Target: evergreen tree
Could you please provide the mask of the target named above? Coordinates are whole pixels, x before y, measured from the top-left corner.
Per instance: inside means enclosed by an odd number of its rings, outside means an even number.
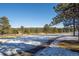
[[[6,34],[10,33],[11,26],[10,26],[8,18],[5,16],[4,16],[0,18],[0,28],[1,32],[0,33],[2,34]]]
[[[45,24],[44,27],[43,31],[44,33],[48,33],[49,32],[49,28],[50,28],[48,24]]]
[[[24,26],[21,26],[20,30],[23,35],[25,30],[24,27]]]
[[[55,12],[58,14],[54,19],[53,17],[53,22],[50,22],[54,25],[57,24],[61,22],[64,22],[66,27],[67,26],[73,25],[73,34],[75,37],[76,25],[78,30],[79,28],[79,20],[78,22],[79,18],[79,4],[77,3],[64,3],[62,4],[63,3],[56,5],[54,8]],[[69,22],[72,21],[72,23]],[[67,22],[68,20],[68,24]],[[76,21],[77,21],[77,22],[76,23]],[[66,25],[66,23],[67,23],[67,24]],[[78,31],[79,33],[79,30]],[[79,35],[78,36],[79,38]]]

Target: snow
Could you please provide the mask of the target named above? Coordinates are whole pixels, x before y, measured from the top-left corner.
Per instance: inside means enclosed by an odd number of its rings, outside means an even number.
[[[0,52],[3,53],[3,54],[8,56],[18,54],[19,50],[20,52],[23,51],[27,51],[36,47],[36,46],[24,44],[25,43],[16,43],[18,44],[14,43],[7,43],[3,44],[0,44],[1,48],[0,46]]]
[[[26,37],[28,36],[23,36],[18,38],[18,39],[22,39],[25,40],[23,39],[28,40],[28,39],[31,40],[40,40],[38,39],[43,40],[43,39],[46,40],[44,39],[48,40],[50,38],[54,38],[58,36],[59,35],[29,35],[31,36]]]
[[[42,50],[43,51],[39,51],[34,55],[37,56],[78,56],[79,54],[79,53],[68,50],[63,48],[55,47],[49,47]]]
[[[19,52],[23,52],[25,54],[24,52],[26,51],[30,51],[32,49],[36,48],[36,47],[41,45],[47,42],[48,42],[48,40],[52,38],[53,39],[57,37],[62,36],[62,34],[60,35],[61,34],[57,35],[53,35],[52,34],[48,35],[33,35],[20,37],[13,39],[0,39],[0,43],[1,41],[0,46],[0,53],[1,57],[3,55],[8,55],[6,56],[10,55],[14,55],[18,53]],[[49,46],[49,47],[46,48],[42,50],[40,50],[36,53],[33,55],[38,56],[52,56],[50,55],[55,56],[70,56],[75,55],[73,56],[78,55],[79,55],[79,53],[75,52],[62,48],[61,48],[57,45],[60,41],[65,40],[77,40],[77,37],[67,36],[65,37],[61,37],[52,42]]]
[[[5,54],[9,56],[12,55],[12,51],[8,50],[4,51],[4,55]]]
[[[57,40],[78,40],[78,38],[76,37],[70,36],[66,36],[68,37],[62,37]]]
[[[4,56],[4,54],[0,52],[0,56]]]
[[[10,40],[5,43],[23,43],[19,40],[14,40],[16,41],[12,40]]]
[[[0,42],[5,43],[23,43],[33,45],[37,46],[42,44],[43,43],[47,42],[49,40],[47,39],[58,37],[56,35],[54,36],[49,35],[47,36],[43,35],[45,36],[38,35],[40,36],[36,35],[33,35],[29,36],[25,36],[14,39],[0,39]]]
[[[73,36],[64,36],[66,37],[61,37],[52,42],[49,47],[59,47],[58,44],[59,43],[64,40],[78,40],[78,38]]]
[[[42,43],[37,41],[28,40],[28,41],[23,43],[28,44],[29,44],[37,46],[42,45]]]
[[[17,54],[20,50],[20,52],[23,51],[21,52],[26,51],[28,51],[40,45],[42,45],[43,42],[47,42],[49,38],[49,36],[29,36],[27,37],[21,37],[14,39],[0,39],[0,43],[1,41],[0,46],[0,50],[1,54],[0,55],[8,55],[6,56],[11,55]],[[51,35],[51,37],[52,37],[52,36]]]
[[[61,42],[63,40],[77,40],[77,37],[69,36],[64,36],[66,37],[61,37],[52,42],[49,46],[49,47],[46,48],[42,50],[37,52],[35,55],[36,56],[78,56],[79,54],[78,52],[74,52],[70,50],[64,48],[60,48],[57,44]]]

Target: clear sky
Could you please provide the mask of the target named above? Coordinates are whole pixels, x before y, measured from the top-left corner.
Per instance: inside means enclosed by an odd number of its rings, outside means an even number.
[[[53,9],[53,6],[57,5],[55,4],[44,4],[46,3],[42,4],[33,4],[35,3],[31,4],[25,3],[27,4],[0,4],[0,17],[5,16],[7,16],[9,19],[10,23],[12,27],[18,27],[22,26],[27,27],[42,27],[46,24],[49,24],[51,22],[52,18],[56,16],[56,14]],[[62,25],[58,26],[57,24],[58,27],[62,27]]]

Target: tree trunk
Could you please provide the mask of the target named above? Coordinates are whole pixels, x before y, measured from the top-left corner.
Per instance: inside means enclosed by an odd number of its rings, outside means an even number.
[[[79,25],[77,23],[77,30],[78,42],[79,40]]]
[[[79,18],[78,20],[77,28],[78,32],[78,42],[79,40]]]
[[[75,36],[75,19],[73,19],[73,36]]]

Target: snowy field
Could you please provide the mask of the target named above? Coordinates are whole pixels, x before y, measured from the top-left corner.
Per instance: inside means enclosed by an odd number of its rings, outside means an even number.
[[[39,51],[34,55],[37,56],[79,56],[79,53],[75,52],[73,52],[70,50],[58,47],[49,47],[42,50],[43,51]]]
[[[52,39],[58,36],[54,35],[56,36],[46,35],[48,36],[44,35],[46,36],[42,35],[44,36],[38,35],[40,36],[34,35],[30,35],[32,36],[28,36],[24,37],[26,36],[18,37],[15,39],[0,39],[0,55],[13,55],[17,53],[17,51],[26,51],[36,48],[36,47],[41,45],[48,41],[48,40],[52,38]]]
[[[68,37],[62,37],[60,36],[65,36],[63,34],[59,35],[61,34],[52,35],[54,34],[51,34],[47,35],[32,35],[26,36],[18,37],[15,39],[0,39],[0,55],[3,56],[8,55],[6,56],[14,55],[18,54],[18,52],[22,53],[21,52],[25,54],[25,52],[26,54],[28,50],[29,51],[39,46],[41,46],[45,43],[47,43],[50,39],[51,41],[51,39],[55,41],[51,42],[51,44],[46,48],[42,49],[38,51],[34,54],[32,55],[39,56],[43,55],[46,56],[51,56],[52,55],[53,56],[58,55],[56,56],[61,55],[62,55],[62,56],[67,54],[67,55],[71,54],[69,55],[75,55],[73,56],[78,55],[79,55],[79,53],[70,51],[70,50],[65,49],[61,48],[58,47],[57,44],[58,43],[63,40],[71,40],[78,39],[75,37],[66,36]],[[58,37],[59,37],[61,38],[56,39],[54,39]],[[65,52],[62,52],[63,51]]]
[[[36,56],[79,56],[79,52],[74,52],[70,50],[64,48],[60,48],[57,44],[61,42],[63,40],[78,40],[78,38],[77,37],[69,36],[64,36],[66,37],[62,37],[57,39],[50,44],[49,47],[46,48],[42,50],[37,52],[35,55]]]

